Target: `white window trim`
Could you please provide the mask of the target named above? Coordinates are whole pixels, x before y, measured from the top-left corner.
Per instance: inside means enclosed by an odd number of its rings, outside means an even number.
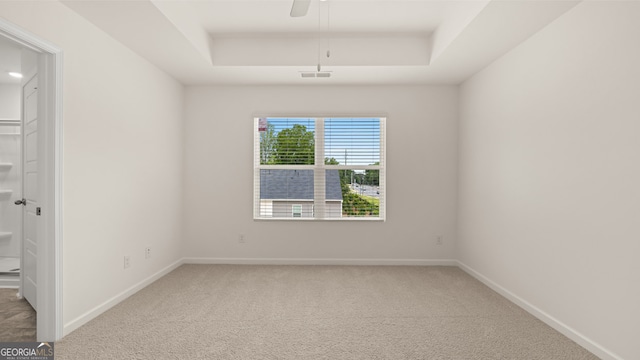
[[[295,218],[302,218],[302,205],[300,204],[292,204],[291,207],[292,211],[291,209],[292,217]],[[296,208],[300,210],[296,212]],[[297,214],[298,216],[295,215]]]
[[[386,129],[387,115],[327,115],[321,116],[299,115],[280,115],[276,114],[254,116],[253,136],[254,142],[254,197],[253,201],[254,213],[254,220],[263,221],[285,221],[289,220],[300,221],[386,221]],[[324,165],[324,118],[376,118],[380,120],[380,165]],[[305,170],[314,170],[314,216],[310,218],[285,218],[281,217],[273,218],[260,217],[260,169],[293,169]],[[259,118],[294,118],[315,119],[315,165],[260,165],[259,151],[260,147]],[[379,217],[346,217],[324,218],[326,203],[325,194],[325,171],[330,169],[345,170],[379,170],[379,191],[381,196],[379,200]],[[322,188],[321,194],[319,188]],[[322,184],[322,186],[315,185]]]

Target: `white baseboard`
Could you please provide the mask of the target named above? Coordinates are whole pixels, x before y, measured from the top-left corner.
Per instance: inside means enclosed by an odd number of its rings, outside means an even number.
[[[83,314],[75,319],[64,325],[63,332],[63,336],[67,335],[111,308],[129,297],[177,268],[184,263],[182,258],[150,276],[113,297]]]
[[[486,285],[490,288],[519,306],[532,315],[545,323],[575,342],[594,354],[604,360],[623,360],[621,357],[606,349],[597,343],[593,341],[574,329],[567,325],[525,300],[468,266],[460,261],[456,261],[458,267],[467,273]]]
[[[315,258],[183,258],[184,264],[225,264],[248,265],[376,265],[399,266],[457,266],[457,261],[448,259],[337,259]]]
[[[4,277],[0,278],[0,288],[9,288],[18,289],[19,287],[19,277],[15,277],[15,280],[12,275],[12,278],[10,278]]]
[[[612,352],[520,297],[460,261],[451,259],[329,259],[307,258],[194,258],[184,258],[177,261],[131,287],[64,325],[63,331],[65,336],[111,308],[135,293],[184,264],[224,264],[247,265],[354,265],[421,266],[456,266],[486,285],[490,288],[522,308],[526,311],[604,360],[623,360],[621,357]]]

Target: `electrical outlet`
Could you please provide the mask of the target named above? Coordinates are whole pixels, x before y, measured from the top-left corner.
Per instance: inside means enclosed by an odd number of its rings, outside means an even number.
[[[151,257],[151,249],[150,247],[146,247],[145,250],[145,259],[150,259]]]
[[[438,235],[436,238],[436,245],[440,245],[439,246],[443,245],[443,237],[442,235]]]
[[[244,234],[240,234],[238,238],[238,242],[242,244],[246,242],[245,241],[246,239]]]
[[[130,260],[130,256],[124,256],[124,269],[125,269],[129,268],[131,264]]]

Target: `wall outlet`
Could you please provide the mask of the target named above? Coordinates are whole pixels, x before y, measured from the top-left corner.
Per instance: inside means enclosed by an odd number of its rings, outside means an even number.
[[[442,235],[438,235],[436,238],[436,245],[440,245],[439,246],[443,245],[443,237]]]
[[[124,269],[125,269],[129,268],[131,264],[130,260],[130,256],[124,256]]]
[[[145,250],[145,259],[150,259],[151,257],[151,249],[150,247],[146,247]]]
[[[238,238],[238,242],[242,244],[245,243],[246,239],[244,234],[239,234]]]

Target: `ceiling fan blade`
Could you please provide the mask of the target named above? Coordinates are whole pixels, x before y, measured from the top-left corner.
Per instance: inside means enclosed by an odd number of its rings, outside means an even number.
[[[291,17],[301,17],[306,15],[307,14],[310,3],[311,0],[293,0],[293,3],[290,14]]]

